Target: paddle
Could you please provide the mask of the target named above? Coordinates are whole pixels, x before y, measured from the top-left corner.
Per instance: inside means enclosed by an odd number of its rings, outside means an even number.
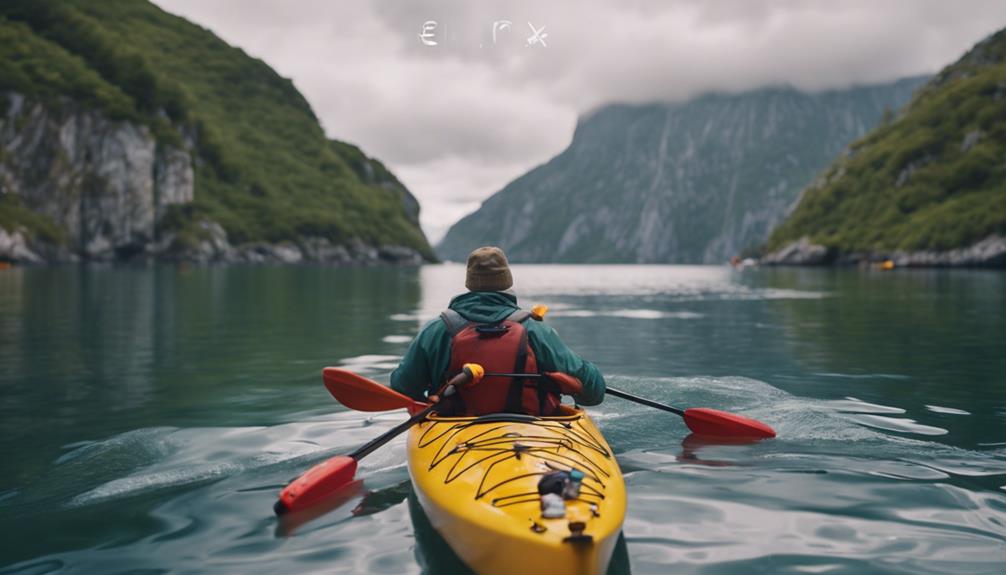
[[[323,373],[326,387],[343,405],[364,411],[378,411],[405,408],[412,410],[421,408],[409,419],[346,455],[336,456],[314,466],[284,488],[274,506],[274,510],[277,515],[298,511],[311,507],[353,481],[357,465],[360,460],[427,417],[439,407],[439,403],[423,404],[378,383],[347,371],[334,368],[326,368]],[[465,364],[463,371],[448,382],[440,396],[450,397],[457,387],[474,384],[481,380],[484,372],[479,364]]]
[[[690,430],[698,435],[731,438],[750,438],[759,439],[776,437],[775,431],[765,423],[728,412],[707,408],[692,408],[684,410],[608,387],[606,393],[644,405],[673,413],[682,417]],[[383,385],[348,371],[336,368],[324,369],[326,386],[335,398],[348,407],[361,406],[380,406],[384,409],[411,408],[414,404],[423,405]],[[486,373],[482,376],[515,377],[545,377],[541,374]]]
[[[676,414],[683,418],[688,428],[697,435],[711,436],[727,438],[772,438],[777,435],[772,428],[763,422],[728,412],[707,408],[691,408],[684,410],[668,405],[630,394],[626,392],[608,387],[606,393],[644,405]]]
[[[672,413],[681,416],[690,430],[698,435],[728,438],[751,438],[758,439],[775,437],[776,433],[771,427],[762,422],[735,414],[723,411],[707,408],[692,408],[684,410],[641,397],[608,386],[605,393],[644,405]],[[488,372],[483,376],[524,377],[530,378],[539,377],[548,377],[543,374],[521,374]]]
[[[325,367],[323,371],[323,380],[325,386],[332,396],[345,406],[358,411],[376,412],[405,408],[412,413],[416,413],[427,407],[427,403],[419,402],[386,386],[347,370],[333,367]]]

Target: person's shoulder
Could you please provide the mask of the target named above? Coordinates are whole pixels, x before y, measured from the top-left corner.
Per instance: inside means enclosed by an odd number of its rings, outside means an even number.
[[[420,330],[416,338],[417,342],[424,347],[438,345],[442,342],[450,339],[448,328],[442,319],[438,316],[427,321]]]
[[[547,321],[543,320],[539,321],[529,317],[523,324],[525,327],[529,334],[535,334],[543,336],[552,336],[556,335],[556,331]]]
[[[420,331],[421,334],[434,335],[438,333],[446,333],[446,325],[438,313],[438,316],[427,321],[423,326]]]

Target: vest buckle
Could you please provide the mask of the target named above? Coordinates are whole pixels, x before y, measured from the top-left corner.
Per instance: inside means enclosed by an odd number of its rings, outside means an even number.
[[[479,325],[475,327],[475,331],[478,333],[480,338],[491,338],[500,337],[506,334],[510,329],[508,325],[502,324],[497,324],[493,325]]]

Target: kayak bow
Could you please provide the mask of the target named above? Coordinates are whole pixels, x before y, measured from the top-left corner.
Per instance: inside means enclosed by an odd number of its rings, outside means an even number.
[[[410,430],[408,441],[409,470],[418,500],[432,524],[460,558],[477,573],[534,573],[565,574],[604,573],[610,560],[626,513],[626,498],[623,478],[612,452],[594,424],[582,410],[564,407],[561,415],[552,417],[500,414],[477,417],[445,417],[433,415]],[[553,518],[543,518],[539,485],[547,477],[575,471],[583,475],[578,495],[564,499],[564,512]]]

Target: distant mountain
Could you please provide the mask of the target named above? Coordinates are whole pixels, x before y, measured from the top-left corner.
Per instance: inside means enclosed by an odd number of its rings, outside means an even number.
[[[924,82],[924,78],[911,78],[888,84],[809,94],[789,88],[773,88],[732,95],[708,95],[680,104],[610,105],[580,119],[569,148],[548,162],[513,181],[452,227],[437,248],[443,258],[462,260],[472,248],[486,244],[501,245],[515,262],[719,262],[764,242],[773,226],[782,219],[802,190],[837,153],[908,101],[913,90]]]
[[[848,152],[837,159],[805,193],[792,214],[773,233],[768,243],[769,260],[784,263],[827,263],[891,258],[903,265],[1006,265],[1006,29],[982,41],[955,63],[944,69],[919,91],[901,115],[852,145]]]
[[[406,188],[381,164],[351,145],[327,139],[308,103],[289,80],[203,28],[165,12],[145,0],[4,0],[0,5],[0,260],[47,261],[82,259],[121,259],[141,255],[199,261],[238,261],[419,262],[434,256],[418,224],[419,204]]]

